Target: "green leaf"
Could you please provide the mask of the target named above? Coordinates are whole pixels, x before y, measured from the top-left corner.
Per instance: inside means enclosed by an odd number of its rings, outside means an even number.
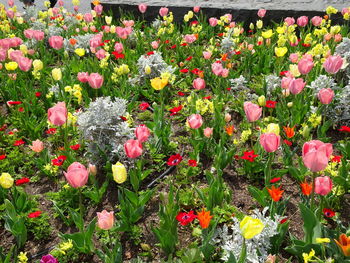
[[[248,190],[249,192],[256,201],[263,207],[269,206],[268,202],[265,200],[267,200],[264,191],[262,191],[253,186],[249,185],[251,186],[248,186]]]
[[[319,237],[321,237],[321,227],[320,223],[314,213],[307,207],[302,203],[300,203],[299,206],[304,223],[303,227],[305,235],[304,239],[306,243],[306,244],[310,244],[315,243],[315,239]]]

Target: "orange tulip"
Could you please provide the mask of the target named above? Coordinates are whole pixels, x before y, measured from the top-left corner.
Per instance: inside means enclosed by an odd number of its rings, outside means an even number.
[[[96,0],[92,1],[92,3],[95,7],[96,6],[100,4],[100,1],[99,0]]]
[[[292,127],[286,126],[288,127],[283,127],[283,128],[285,132],[287,137],[290,138],[294,137],[295,133],[294,129],[295,127],[295,126],[291,128]]]
[[[73,38],[72,38],[70,39],[69,40],[70,44],[73,46],[77,43],[77,40]]]
[[[341,234],[339,238],[339,242],[338,240],[334,240],[339,247],[340,248],[341,248],[344,255],[348,257],[349,255],[350,257],[350,237],[347,237],[345,234]]]
[[[300,184],[302,192],[304,195],[309,196],[311,194],[313,189],[312,184],[308,184],[306,181]]]
[[[281,190],[281,187],[276,188],[275,186],[272,186],[271,189],[267,188],[268,191],[270,195],[273,200],[273,201],[278,202],[281,198],[284,191],[285,190]]]
[[[211,219],[213,216],[210,215],[210,211],[205,211],[204,207],[201,212],[197,213],[197,219],[198,219],[200,224],[203,229],[209,228],[208,227],[210,223]]]
[[[232,136],[234,131],[234,127],[232,124],[231,126],[227,126],[225,127],[226,133],[230,136]]]

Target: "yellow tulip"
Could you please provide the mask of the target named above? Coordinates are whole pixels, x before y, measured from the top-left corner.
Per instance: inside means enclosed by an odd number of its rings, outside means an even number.
[[[257,28],[260,29],[263,27],[263,21],[262,20],[258,20],[256,23]]]
[[[277,57],[283,57],[288,51],[287,47],[275,47],[275,53]]]
[[[328,15],[335,14],[339,11],[338,10],[332,6],[328,6],[326,9],[326,12]]]
[[[81,57],[85,55],[85,49],[81,48],[77,48],[76,50],[75,48],[75,53],[79,56]]]
[[[28,53],[28,49],[26,45],[22,44],[21,46],[20,44],[20,49],[22,52],[22,53],[26,55]]]
[[[264,37],[266,39],[271,38],[273,34],[273,32],[271,29],[263,32],[262,33],[262,37]]]
[[[156,90],[162,90],[168,83],[168,79],[164,79],[157,77],[158,78],[151,79],[151,86]]]
[[[274,134],[279,135],[280,131],[280,129],[279,125],[274,123],[270,123],[270,125],[269,123],[266,129],[266,133],[276,133]]]
[[[147,73],[147,75],[151,74],[151,67],[148,65],[147,64],[144,70],[146,75]]]
[[[116,26],[112,25],[110,28],[110,33],[115,34],[116,32]]]
[[[299,77],[301,74],[299,71],[298,66],[297,64],[290,64],[289,69],[290,73],[295,77]]]
[[[1,187],[5,188],[6,189],[11,188],[14,182],[14,180],[9,173],[2,173],[0,177],[0,183]]]
[[[115,182],[116,182],[120,184],[126,181],[127,177],[127,171],[125,167],[122,163],[118,162],[114,165],[112,165],[113,179],[114,177]]]
[[[62,79],[62,72],[60,68],[54,68],[52,71],[52,76],[55,81],[58,81]]]
[[[6,70],[11,71],[13,71],[17,69],[18,65],[16,62],[12,61],[11,62],[5,63],[5,66]]]
[[[112,21],[112,16],[105,16],[105,20],[107,25],[110,25]]]
[[[263,95],[258,98],[258,102],[259,106],[265,106],[266,104],[266,99],[264,95]]]
[[[245,239],[250,239],[259,234],[262,232],[265,226],[264,225],[260,219],[255,219],[249,216],[245,216],[243,220],[240,223],[240,227],[242,235]]]
[[[33,65],[34,71],[39,71],[43,69],[43,62],[40,60],[37,59],[33,61]]]

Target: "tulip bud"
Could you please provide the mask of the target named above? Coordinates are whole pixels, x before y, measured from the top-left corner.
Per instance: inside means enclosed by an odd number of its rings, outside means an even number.
[[[259,106],[263,106],[262,107],[266,105],[266,99],[264,95],[262,95],[258,98],[258,102]]]
[[[252,23],[250,23],[249,27],[252,31],[254,28],[254,24]]]
[[[208,127],[204,129],[204,136],[208,138],[210,138],[212,136],[213,132],[213,128]]]
[[[118,162],[114,165],[112,165],[112,167],[113,177],[116,182],[120,184],[126,181],[127,177],[127,171],[125,167],[122,163]]]
[[[148,65],[147,64],[145,68],[144,71],[145,69],[145,74],[147,74],[147,75],[151,74],[151,67]]]
[[[306,126],[303,128],[302,135],[304,138],[308,138],[310,135],[311,128],[307,126]]]
[[[282,92],[283,97],[288,97],[290,94],[290,90],[288,89],[283,89]]]
[[[225,122],[230,122],[232,118],[232,116],[228,113],[226,113],[225,116]]]
[[[90,164],[89,165],[88,170],[91,175],[96,176],[97,172],[97,168],[96,165]]]
[[[293,102],[288,102],[287,105],[287,107],[291,108],[293,106]]]

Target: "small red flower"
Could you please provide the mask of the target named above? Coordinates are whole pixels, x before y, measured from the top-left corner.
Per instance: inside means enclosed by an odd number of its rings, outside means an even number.
[[[75,144],[77,145],[72,145],[69,147],[73,150],[79,150],[80,146],[80,144]]]
[[[211,96],[207,96],[202,98],[205,99],[210,100],[211,98]]]
[[[5,131],[7,127],[7,124],[4,124],[0,129],[0,131]]]
[[[193,68],[195,69],[191,70],[191,74],[192,73],[199,76],[203,73],[203,71],[197,68]]]
[[[244,152],[242,157],[240,158],[246,160],[250,162],[254,162],[255,158],[259,156],[255,154],[254,155],[254,150],[250,151],[251,152],[246,151]]]
[[[171,42],[169,40],[164,40],[166,41],[163,43],[168,44]]]
[[[195,160],[188,160],[188,165],[192,167],[196,167],[197,165],[197,161]]]
[[[41,92],[35,92],[35,95],[38,99],[41,95]]]
[[[67,157],[63,155],[62,155],[57,158],[52,160],[52,164],[56,166],[60,166],[63,165],[63,164]]]
[[[15,141],[13,145],[15,146],[19,146],[25,144],[25,141],[22,139]]]
[[[302,46],[305,47],[310,47],[312,45],[310,44],[302,43]]]
[[[350,127],[346,126],[341,126],[341,129],[340,127],[339,131],[344,132],[349,132],[350,134]]]
[[[285,139],[283,140],[286,145],[291,146],[292,146],[292,142],[288,140]]]
[[[33,212],[28,214],[28,218],[36,218],[40,216],[42,212],[39,210],[40,211]]]
[[[240,55],[241,53],[241,51],[234,51],[235,53],[235,55]]]
[[[272,179],[271,178],[270,183],[275,183],[280,181],[282,179],[280,177],[276,177]]]
[[[218,37],[222,37],[224,34],[225,33],[220,33],[219,32]]]
[[[332,156],[334,157],[330,160],[333,162],[335,162],[340,163],[341,161],[342,156],[340,155],[335,155],[337,156]]]
[[[183,92],[178,92],[177,94],[180,96],[185,96],[185,93]]]
[[[281,71],[280,74],[280,76],[284,76],[289,72],[287,71]]]
[[[178,46],[175,44],[173,45],[169,48],[174,49]]]
[[[20,101],[7,101],[7,105],[9,106],[14,105],[19,105],[23,103]]]
[[[183,73],[188,73],[189,71],[189,70],[185,68],[186,69],[181,69],[180,72]]]
[[[176,217],[176,220],[180,222],[181,225],[185,226],[190,223],[196,218],[198,217],[193,213],[195,212],[191,210],[189,213],[184,212],[180,212]]]
[[[200,23],[196,20],[190,22],[191,25],[196,25]]]
[[[2,160],[6,159],[6,155],[4,154],[2,155],[0,155],[0,160]]]
[[[111,52],[114,56],[115,59],[121,59],[125,58],[125,55],[121,53],[119,53],[115,51]]]
[[[150,107],[149,103],[145,102],[142,102],[142,104],[141,102],[139,106],[140,110],[144,111],[148,109]]]
[[[186,58],[186,61],[191,61],[193,57],[194,56],[190,56]]]
[[[17,110],[20,112],[24,112],[24,108],[22,107],[21,107]]]
[[[154,54],[154,51],[151,51],[146,54],[149,56]]]
[[[281,224],[285,223],[288,219],[289,218],[285,218],[281,220],[280,223]]]
[[[331,218],[335,216],[335,212],[332,210],[328,208],[324,208],[323,211],[323,213],[326,217]]]
[[[181,155],[179,154],[174,154],[176,155],[172,155],[171,158],[170,156],[167,162],[168,165],[171,166],[175,166],[179,164],[182,160],[183,159]]]
[[[182,110],[183,106],[181,105],[177,107],[175,107],[169,110],[171,112],[170,116],[176,115],[178,112]]]
[[[25,184],[30,182],[30,179],[26,177],[23,177],[23,178],[16,180],[15,183],[16,186],[21,186],[19,185]]]
[[[267,102],[266,100],[266,105],[264,105],[268,108],[275,108],[277,102],[275,101],[268,100]]]
[[[189,44],[185,43],[182,43],[181,46],[187,46]]]
[[[55,134],[57,129],[55,128],[50,128],[46,131],[47,132],[45,133],[50,135],[51,134]]]
[[[119,116],[121,120],[126,121],[127,121],[127,118],[123,116]]]

